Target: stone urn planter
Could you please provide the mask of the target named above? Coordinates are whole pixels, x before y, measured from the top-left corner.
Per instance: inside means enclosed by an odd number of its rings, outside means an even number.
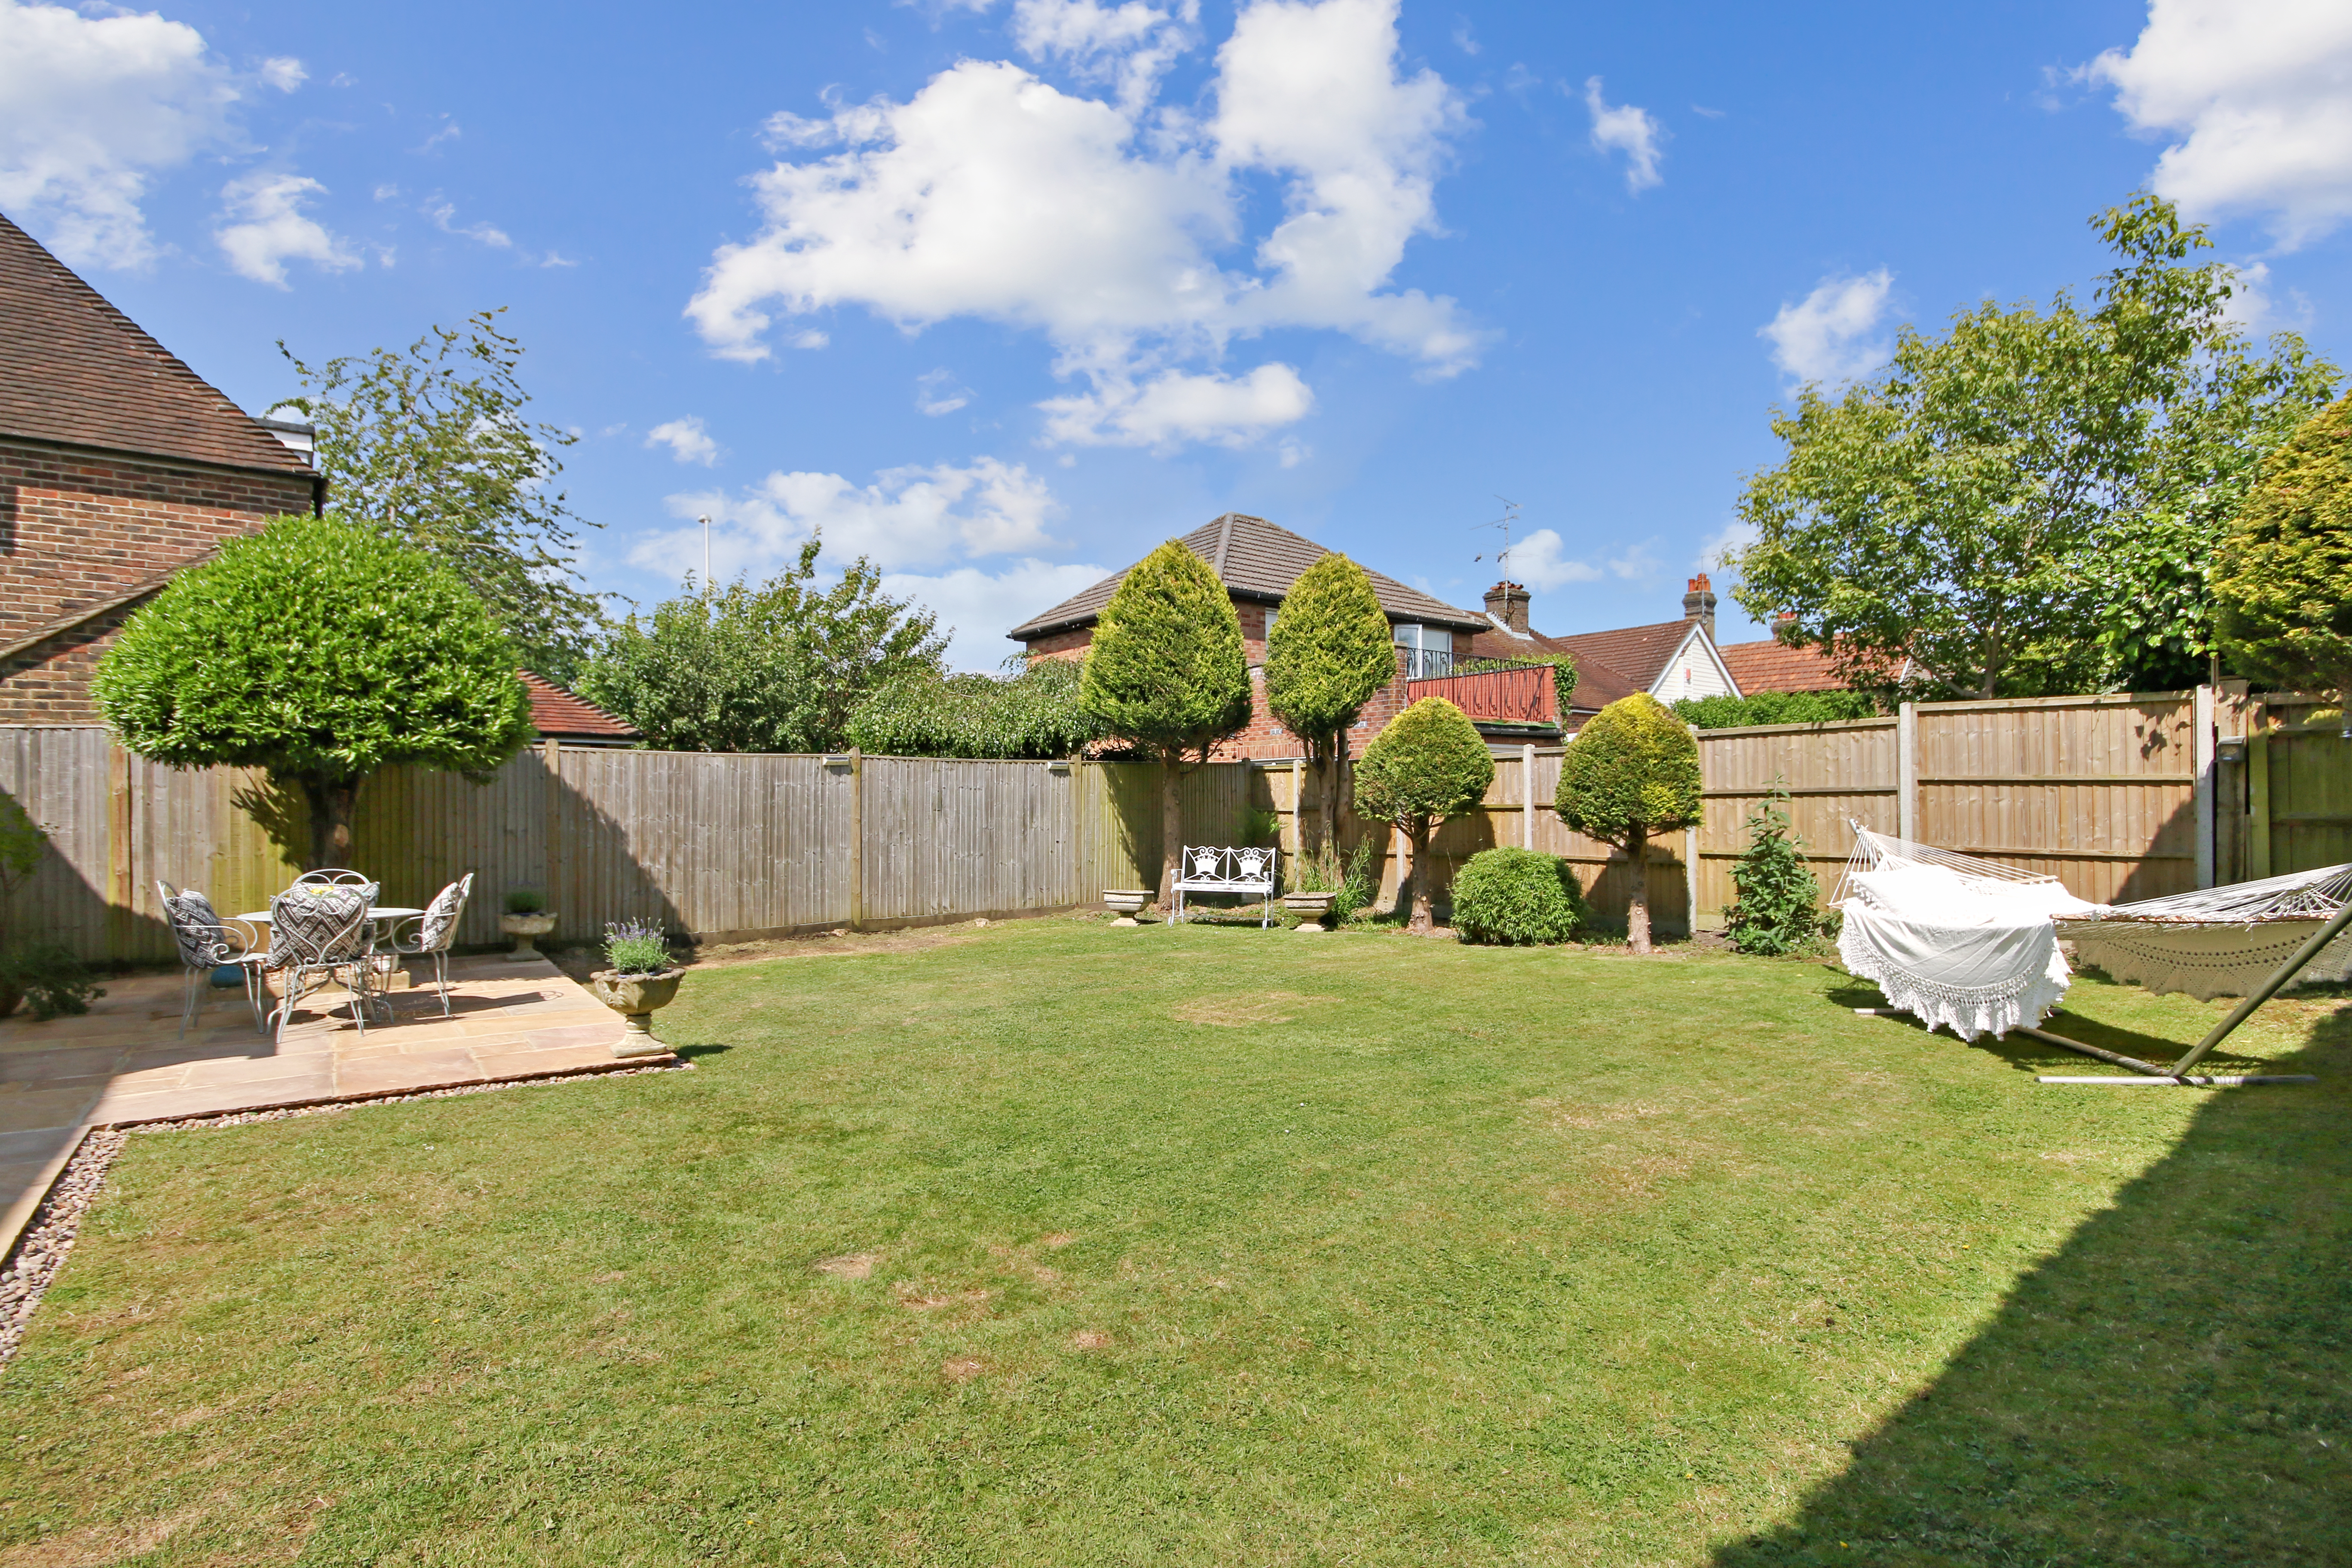
[[[535,939],[551,933],[556,927],[557,916],[550,911],[521,914],[510,913],[500,916],[501,931],[516,939],[516,946],[509,956],[510,962],[538,960],[543,956],[534,945]]]
[[[1292,891],[1282,895],[1285,908],[1301,921],[1296,929],[1299,933],[1322,932],[1328,930],[1328,922],[1336,897],[1334,891]]]
[[[1106,905],[1118,916],[1111,923],[1116,926],[1136,927],[1140,923],[1135,917],[1150,903],[1154,895],[1150,889],[1103,889],[1101,897]]]
[[[589,985],[596,999],[624,1016],[625,1034],[614,1049],[617,1059],[667,1054],[669,1047],[656,1040],[651,1031],[651,1014],[672,1001],[686,973],[682,967],[659,973],[623,975],[610,970],[591,974]]]

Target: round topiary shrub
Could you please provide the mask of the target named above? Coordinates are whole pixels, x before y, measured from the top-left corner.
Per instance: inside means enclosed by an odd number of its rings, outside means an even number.
[[[1453,887],[1453,924],[1463,942],[1507,945],[1554,944],[1568,941],[1591,914],[1570,865],[1559,857],[1522,848],[1496,847],[1475,854],[1457,873]]]

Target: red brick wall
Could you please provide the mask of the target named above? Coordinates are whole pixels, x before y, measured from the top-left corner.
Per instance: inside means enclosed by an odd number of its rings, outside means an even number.
[[[270,516],[310,511],[314,487],[308,477],[212,468],[0,437],[0,642],[11,642],[79,608],[106,600],[229,537],[254,531]],[[88,695],[90,674],[135,605],[127,605],[0,661],[0,722],[89,722],[98,718]]]
[[[1279,759],[1305,755],[1305,743],[1282,726],[1266,711],[1263,679],[1268,605],[1235,599],[1235,608],[1242,630],[1253,691],[1253,710],[1250,721],[1239,734],[1214,749],[1211,759],[1220,761]],[[1402,654],[1399,652],[1397,679],[1375,695],[1363,708],[1360,721],[1349,737],[1349,754],[1358,757],[1389,721],[1407,706]],[[1093,635],[1092,625],[1049,635],[1028,643],[1030,658],[1081,658]]]

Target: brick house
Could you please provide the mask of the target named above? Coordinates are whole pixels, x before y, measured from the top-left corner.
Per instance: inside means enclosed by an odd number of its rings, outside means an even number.
[[[209,559],[224,540],[257,531],[271,516],[320,510],[325,491],[297,426],[272,427],[244,414],[9,220],[0,216],[0,723],[96,723],[89,686],[96,665],[127,617],[181,570]]]
[[[1247,514],[1228,513],[1182,537],[1181,542],[1209,563],[1232,597],[1241,626],[1253,689],[1253,712],[1247,729],[1213,752],[1213,760],[1282,759],[1304,755],[1303,744],[1266,712],[1264,682],[1266,639],[1285,596],[1303,572],[1330,551],[1311,540]],[[1469,678],[1450,677],[1456,651],[1488,626],[1482,616],[1455,607],[1367,567],[1377,597],[1393,629],[1397,678],[1367,703],[1350,740],[1350,755],[1358,755],[1391,718],[1421,696],[1454,694],[1439,689]],[[1126,574],[1123,570],[1012,629],[1008,637],[1024,644],[1030,658],[1077,658],[1091,642],[1097,618]],[[1493,741],[1524,731],[1528,739],[1557,738],[1558,726],[1548,713],[1484,718],[1466,702],[1464,706]]]

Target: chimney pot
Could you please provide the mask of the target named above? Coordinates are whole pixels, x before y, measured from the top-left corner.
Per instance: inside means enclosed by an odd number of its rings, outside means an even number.
[[[1506,580],[1496,584],[1485,593],[1484,602],[1486,612],[1519,636],[1529,635],[1529,600],[1528,591],[1523,585]]]
[[[1690,577],[1684,603],[1685,620],[1698,622],[1704,628],[1711,644],[1716,638],[1716,612],[1717,600],[1706,573]]]

